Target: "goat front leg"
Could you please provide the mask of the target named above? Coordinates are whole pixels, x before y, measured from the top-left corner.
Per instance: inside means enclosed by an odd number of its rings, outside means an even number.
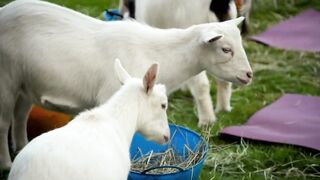
[[[232,91],[232,83],[221,80],[220,80],[216,78],[217,94],[216,108],[215,111],[218,112],[222,111],[226,112],[230,112],[232,109],[231,105],[230,107],[230,102]]]
[[[207,76],[205,71],[204,71],[199,74],[191,78],[186,82],[187,86],[191,92],[195,100],[197,107],[199,121],[198,124],[199,127],[206,126],[215,122],[216,118],[214,112],[211,98],[210,93],[210,84]]]
[[[13,151],[13,152],[17,153],[28,143],[27,132],[27,126],[28,116],[31,109],[32,105],[31,101],[22,95],[20,95],[15,106],[14,115],[15,115],[14,120],[11,126],[12,147]]]

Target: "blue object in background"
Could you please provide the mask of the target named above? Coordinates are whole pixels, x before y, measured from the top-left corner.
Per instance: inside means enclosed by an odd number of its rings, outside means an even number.
[[[107,21],[112,21],[121,20],[123,17],[118,9],[106,9],[103,13],[104,20]]]
[[[170,128],[171,140],[170,147],[173,147],[175,151],[183,157],[185,150],[185,144],[191,149],[195,151],[199,143],[204,142],[205,144],[204,154],[201,160],[195,165],[184,170],[178,167],[174,167],[170,166],[170,168],[175,168],[179,170],[175,173],[163,174],[146,174],[146,172],[142,172],[142,173],[130,171],[128,179],[131,180],[177,180],[196,180],[198,179],[204,162],[207,156],[208,146],[207,142],[199,135],[193,131],[183,127],[171,124],[170,123]],[[155,153],[160,152],[165,152],[168,148],[168,144],[164,145],[160,145],[155,143],[151,141],[146,140],[143,136],[138,133],[136,133],[133,138],[131,145],[130,150],[131,159],[135,158],[136,159],[140,157],[136,157],[140,150],[144,156],[145,155],[152,151]],[[155,167],[147,171],[154,169],[161,168],[168,168],[166,167]]]

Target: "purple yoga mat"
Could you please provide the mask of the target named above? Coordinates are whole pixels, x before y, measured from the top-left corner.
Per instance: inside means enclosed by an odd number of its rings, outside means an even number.
[[[267,45],[289,50],[296,50],[314,52],[320,52],[320,12],[313,9],[309,9],[288,20],[282,22],[268,29],[264,32],[258,35],[250,37],[250,39]]]
[[[320,97],[291,94],[286,94],[268,106],[257,112],[251,117],[245,125],[227,127],[220,131],[220,134],[225,134],[256,140],[278,143],[291,144],[306,147],[320,151]]]

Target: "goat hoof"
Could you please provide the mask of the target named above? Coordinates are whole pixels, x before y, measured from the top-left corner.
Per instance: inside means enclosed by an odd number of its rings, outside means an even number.
[[[202,119],[198,122],[198,126],[199,128],[203,128],[211,125],[214,124],[215,120],[216,122],[216,117],[215,116],[211,118]]]
[[[227,106],[223,107],[217,106],[217,109],[216,107],[215,112],[231,112],[232,111],[232,107],[231,106]]]

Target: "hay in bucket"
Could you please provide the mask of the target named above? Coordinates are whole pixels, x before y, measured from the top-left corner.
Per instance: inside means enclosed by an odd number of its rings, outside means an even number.
[[[195,148],[190,148],[186,143],[183,148],[183,152],[178,152],[172,144],[171,139],[168,143],[168,147],[165,151],[161,152],[156,152],[152,151],[152,150],[145,154],[144,155],[140,149],[133,156],[131,163],[131,171],[140,173],[151,174],[168,174],[172,173],[179,172],[179,170],[185,170],[194,166],[202,160],[206,154],[206,141],[199,141]],[[176,132],[175,130],[172,137],[174,137]]]

